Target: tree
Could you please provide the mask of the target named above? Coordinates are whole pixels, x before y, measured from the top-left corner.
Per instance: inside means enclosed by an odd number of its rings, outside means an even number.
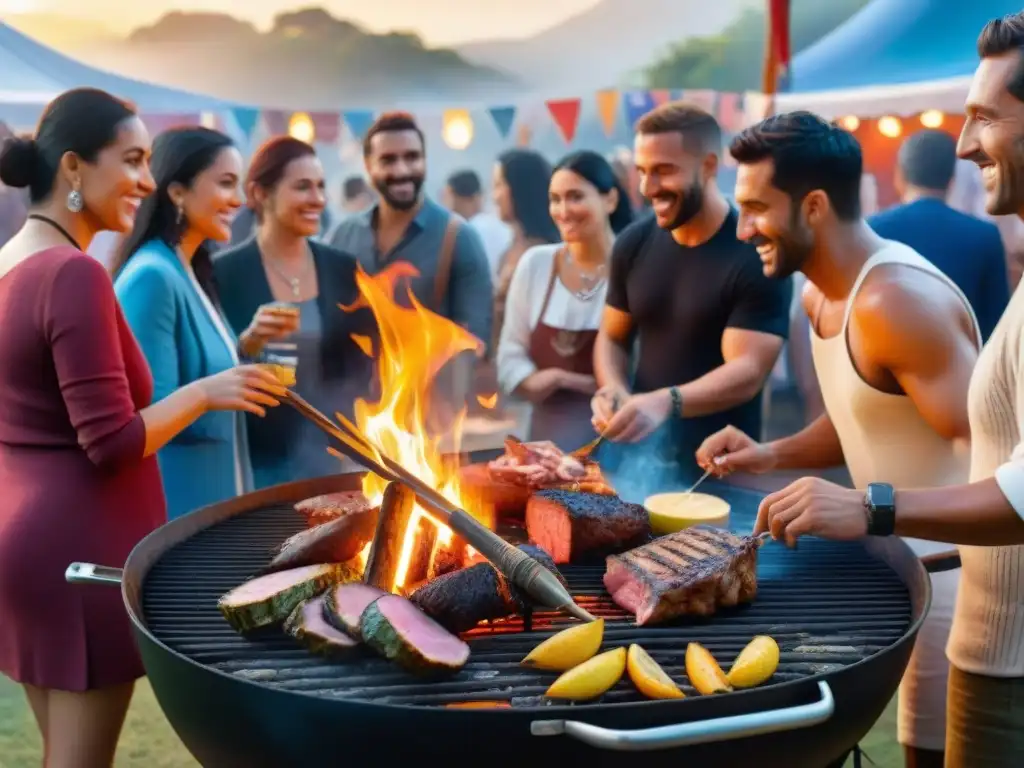
[[[645,69],[645,80],[648,88],[707,88],[730,92],[760,89],[764,54],[766,20],[764,9],[747,9],[719,35],[690,39],[671,47],[667,54]],[[842,24],[872,0],[792,0],[791,23],[792,46],[794,53],[805,49]]]

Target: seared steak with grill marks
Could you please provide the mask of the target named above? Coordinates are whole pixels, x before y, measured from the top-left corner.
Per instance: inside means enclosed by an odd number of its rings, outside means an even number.
[[[661,537],[645,545],[619,555],[608,557],[604,583],[613,600],[621,607],[634,613],[638,625],[658,623],[683,615],[711,616],[720,606],[728,607],[753,600],[757,590],[756,566],[759,543],[755,538],[734,535],[726,531],[708,526],[697,526]]]
[[[549,552],[557,565],[573,562],[585,557],[620,552],[645,542],[650,536],[648,513],[643,506],[626,502],[616,496],[559,490],[545,490],[535,493],[529,500],[526,512],[526,526],[529,540]]]

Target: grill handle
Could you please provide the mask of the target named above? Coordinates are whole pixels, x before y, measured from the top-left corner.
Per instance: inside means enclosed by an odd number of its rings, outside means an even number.
[[[567,735],[600,749],[634,752],[667,749],[755,736],[809,727],[825,722],[834,714],[835,702],[827,681],[818,681],[820,700],[813,703],[780,709],[718,718],[710,720],[633,730],[610,729],[578,721],[554,720],[539,720],[531,723],[531,734],[537,736]]]
[[[109,585],[121,586],[123,577],[123,569],[86,563],[74,562],[69,565],[65,572],[65,582],[78,584]]]

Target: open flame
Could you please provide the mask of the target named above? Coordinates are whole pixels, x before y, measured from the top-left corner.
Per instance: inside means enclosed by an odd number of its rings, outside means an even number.
[[[460,326],[424,307],[407,287],[410,307],[402,306],[394,298],[399,280],[416,277],[419,273],[410,263],[398,262],[372,277],[360,267],[355,274],[361,297],[353,304],[341,308],[347,312],[366,306],[373,312],[379,331],[378,367],[380,399],[376,403],[357,398],[354,407],[354,420],[358,428],[380,451],[488,526],[492,523],[485,508],[474,508],[472,499],[460,491],[457,467],[444,460],[442,441],[456,454],[459,450],[466,409],[458,412],[449,435],[430,435],[427,427],[432,383],[442,367],[459,353],[482,350],[482,342]],[[422,525],[432,525],[437,529],[432,557],[453,539],[453,531],[417,505],[404,534],[395,576],[395,587],[404,587]],[[387,482],[372,473],[367,473],[363,481],[363,493],[373,504],[380,504]],[[369,339],[353,335],[353,340],[371,357],[374,350]],[[369,544],[362,554],[364,564],[369,552]]]

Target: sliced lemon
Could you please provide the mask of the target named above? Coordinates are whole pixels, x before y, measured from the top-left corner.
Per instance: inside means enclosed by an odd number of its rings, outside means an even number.
[[[688,644],[685,656],[685,667],[690,683],[700,694],[709,694],[730,691],[731,687],[726,676],[713,656],[708,650],[699,644],[692,642]]]
[[[627,669],[630,678],[639,691],[645,696],[652,699],[663,699],[684,698],[684,694],[659,664],[639,645],[633,644],[628,648],[627,661]]]
[[[770,679],[777,669],[780,661],[780,650],[778,644],[773,638],[766,636],[757,636],[743,649],[734,662],[727,676],[728,681],[734,688],[750,688],[761,684]]]
[[[722,499],[708,494],[696,492],[673,492],[659,494],[648,497],[644,503],[649,515],[652,532],[659,536],[672,533],[700,524],[724,528],[728,527],[730,511],[730,504]]]
[[[625,671],[627,655],[626,648],[621,647],[604,652],[565,672],[546,690],[546,696],[550,698],[583,701],[599,697],[613,687],[621,678]]]
[[[599,649],[603,639],[604,619],[600,619],[566,629],[545,640],[532,650],[522,661],[522,665],[538,669],[557,671],[569,670],[593,657]]]

